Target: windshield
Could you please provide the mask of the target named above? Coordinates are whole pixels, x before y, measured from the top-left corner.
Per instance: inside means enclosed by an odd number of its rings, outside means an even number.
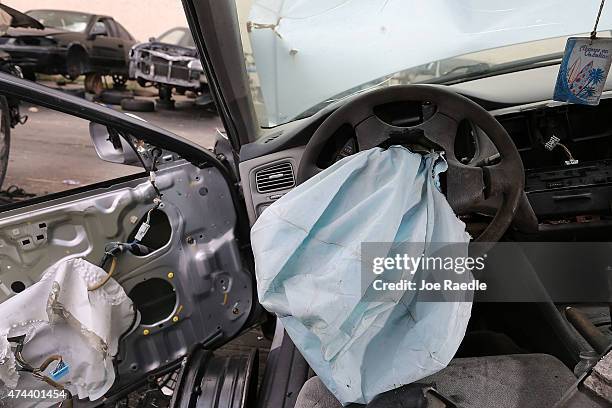
[[[33,10],[26,13],[29,16],[37,20],[46,27],[56,28],[74,32],[84,32],[89,22],[91,16],[88,14],[67,11],[47,10]]]
[[[454,83],[474,78],[559,63],[568,36],[592,31],[599,5],[597,1],[580,3],[580,7],[568,0],[434,0],[425,2],[409,0],[236,0],[244,54],[257,116],[262,127],[271,127],[311,115],[334,101],[371,87],[418,83]],[[599,36],[608,36],[612,25],[612,12],[604,8],[599,24]]]
[[[195,48],[195,44],[191,35],[188,29],[184,28],[175,28],[164,33],[157,38],[157,41],[168,44],[176,45],[191,48]]]

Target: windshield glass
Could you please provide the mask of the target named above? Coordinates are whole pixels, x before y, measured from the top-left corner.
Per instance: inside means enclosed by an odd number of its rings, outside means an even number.
[[[74,32],[84,32],[90,19],[90,15],[76,12],[49,10],[33,10],[26,13],[29,16],[37,20],[46,27],[61,29]]]
[[[568,0],[542,0],[537,2],[525,0],[434,0],[425,2],[409,0],[236,0],[244,54],[257,116],[262,127],[271,127],[311,115],[334,101],[371,87],[418,83],[453,83],[475,78],[559,63],[567,37],[591,31],[600,5],[597,1],[581,3],[580,7]],[[612,12],[604,8],[599,24],[599,36],[608,36],[612,25]]]
[[[188,29],[184,28],[177,28],[168,31],[164,33],[157,38],[157,41],[169,44],[192,48],[196,48],[191,34]]]

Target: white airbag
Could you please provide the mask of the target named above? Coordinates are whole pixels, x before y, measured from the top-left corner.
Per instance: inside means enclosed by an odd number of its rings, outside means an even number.
[[[26,389],[52,389],[49,385],[35,378],[29,373],[16,371],[14,355],[6,339],[26,334],[23,356],[32,366],[37,366],[50,355],[59,354],[69,366],[69,373],[59,381],[75,396],[94,400],[101,397],[111,386],[115,379],[112,358],[117,352],[119,337],[130,328],[134,321],[134,309],[131,301],[117,282],[111,278],[103,287],[91,292],[87,289],[107,274],[104,270],[80,258],[61,261],[48,268],[39,281],[0,305],[0,395],[6,394],[9,388]],[[36,403],[32,401],[19,400],[26,405]]]

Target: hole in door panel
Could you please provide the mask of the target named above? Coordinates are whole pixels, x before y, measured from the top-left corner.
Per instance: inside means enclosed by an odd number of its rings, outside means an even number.
[[[140,283],[139,283],[131,289],[128,295],[132,300],[137,309],[141,315],[141,324],[148,325],[155,325],[170,317],[175,308],[177,297],[174,287],[166,280],[159,278],[152,278]]]
[[[158,209],[151,211],[150,228],[141,241],[142,244],[153,250],[159,249],[166,245],[170,240],[172,231],[169,219],[165,212]],[[139,221],[128,237],[128,242],[132,242],[139,228],[146,219],[146,213]]]

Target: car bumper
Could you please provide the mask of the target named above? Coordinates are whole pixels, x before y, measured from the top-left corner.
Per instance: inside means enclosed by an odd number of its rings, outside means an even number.
[[[207,82],[200,64],[193,64],[197,59],[189,57],[177,57],[153,50],[141,49],[133,50],[130,60],[129,73],[129,77],[133,79],[141,79],[146,81],[189,89],[197,89],[201,88],[202,84]]]

